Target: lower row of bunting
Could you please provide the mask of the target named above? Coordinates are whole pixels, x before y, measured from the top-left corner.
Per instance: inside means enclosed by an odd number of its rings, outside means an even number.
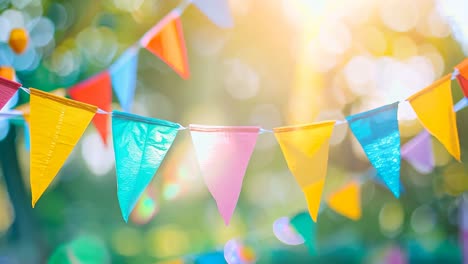
[[[32,205],[34,206],[58,172],[93,118],[104,117],[95,106],[72,100],[31,88],[29,123],[31,132],[31,175]],[[116,166],[118,198],[123,218],[127,221],[140,196],[159,168],[182,126],[176,123],[117,111],[112,111],[112,132]],[[197,159],[205,182],[227,226],[237,204],[244,176],[261,128],[256,126],[235,127],[190,125],[190,131]],[[327,171],[329,140],[336,124],[335,120],[311,124],[276,128],[273,131],[289,168],[299,184],[306,198],[310,215],[316,222]],[[362,146],[369,160],[385,184],[397,198],[400,194],[400,136],[397,117],[398,103],[393,103],[370,111],[346,117],[351,130]],[[460,150],[450,87],[450,76],[447,76],[408,99],[427,131],[438,139],[456,159],[460,160]],[[359,183],[351,183],[337,198],[326,201],[331,207],[353,219],[359,219],[361,212],[357,202],[354,208],[340,205],[340,198],[357,201],[359,194]]]

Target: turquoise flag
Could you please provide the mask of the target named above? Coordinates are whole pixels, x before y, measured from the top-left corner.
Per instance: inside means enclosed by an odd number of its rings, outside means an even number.
[[[131,112],[132,107],[133,103],[136,85],[137,70],[138,58],[138,49],[134,47],[131,47],[121,55],[119,59],[115,63],[110,66],[109,70],[111,77],[112,85],[114,90],[124,112]]]
[[[121,210],[124,219],[127,223],[130,214],[137,202],[140,196],[152,179],[155,174],[176,137],[180,125],[172,122],[139,116],[132,114],[115,111],[112,114],[112,129],[114,149],[116,165],[118,197]]]
[[[316,246],[316,225],[313,221],[309,213],[307,212],[301,212],[293,217],[290,222],[293,227],[303,238],[308,249],[310,254],[314,255],[317,253]]]
[[[346,117],[346,118],[353,133],[363,148],[372,165],[376,168],[377,173],[394,195],[398,198],[400,194],[400,136],[397,117],[398,107],[398,102],[392,104],[386,105],[369,111]]]

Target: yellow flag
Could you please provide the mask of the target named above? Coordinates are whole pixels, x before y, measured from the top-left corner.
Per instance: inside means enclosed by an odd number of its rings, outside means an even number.
[[[54,178],[78,141],[84,132],[97,110],[97,107],[64,98],[31,88],[30,107],[31,154],[30,163],[30,180],[32,196],[32,206],[34,207],[37,201]]]
[[[435,137],[441,142],[452,156],[460,162],[460,147],[455,113],[453,108],[453,104],[451,88],[451,75],[446,75],[441,79],[424,89],[413,95],[407,99],[409,101],[423,126]]]
[[[284,156],[289,168],[306,196],[309,212],[313,220],[316,221],[320,204],[321,197],[327,171],[329,143],[329,139],[333,131],[335,121],[325,121],[319,123],[289,127],[282,127],[274,129],[275,136],[282,150]]]
[[[328,196],[327,200],[328,206],[338,213],[349,218],[353,220],[357,220],[361,218],[361,210],[360,187],[360,183],[353,181],[339,190]]]

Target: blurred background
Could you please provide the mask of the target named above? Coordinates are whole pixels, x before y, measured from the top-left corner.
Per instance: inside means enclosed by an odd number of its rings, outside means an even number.
[[[310,254],[305,245],[285,245],[273,233],[272,224],[281,217],[290,217],[307,209],[303,194],[288,169],[273,134],[260,134],[246,174],[239,202],[230,225],[226,228],[201,177],[188,131],[181,132],[149,187],[144,193],[127,224],[122,219],[117,200],[113,148],[104,146],[94,127],[90,126],[55,180],[34,208],[30,204],[29,175],[29,153],[25,147],[22,121],[0,119],[0,263],[222,263],[224,245],[233,238],[245,248],[241,263],[335,263],[339,262],[364,263],[460,263],[462,259],[460,215],[468,187],[467,154],[468,113],[462,109],[457,115],[463,163],[456,162],[436,139],[432,141],[436,166],[431,173],[421,174],[406,162],[402,162],[401,179],[405,191],[398,200],[381,184],[368,180],[362,186],[362,218],[358,221],[349,220],[322,205],[316,228],[316,254]],[[182,19],[191,73],[190,79],[183,80],[163,62],[144,49],[140,49],[134,113],[186,124],[192,123],[211,125],[259,125],[266,128],[332,119],[343,120],[345,116],[402,100],[450,72],[468,53],[468,2],[463,0],[228,0],[235,24],[232,29],[220,29],[192,5],[183,13]],[[69,87],[108,67],[123,52],[181,1],[145,0],[56,1],[42,0],[0,0],[0,66],[13,66],[22,85],[48,91]],[[324,196],[353,179],[368,179],[372,169],[359,144],[345,125],[336,126],[331,142],[329,165]],[[409,106],[400,103],[399,120],[403,144],[421,131],[422,127]],[[15,54],[7,44],[12,28],[25,28],[30,39],[27,49],[22,55]],[[21,93],[12,102],[11,108],[28,102],[27,94]],[[463,97],[455,80],[452,84],[454,103]],[[120,109],[115,99],[113,109]]]

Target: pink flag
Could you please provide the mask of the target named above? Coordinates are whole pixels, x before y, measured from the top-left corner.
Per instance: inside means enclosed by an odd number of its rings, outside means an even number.
[[[18,83],[4,78],[0,77],[0,110],[2,109],[13,96],[21,86],[22,85]]]
[[[226,225],[228,225],[237,203],[240,193],[245,172],[254,148],[260,128],[255,126],[243,127],[202,126],[202,125],[190,125],[190,129],[193,143],[199,164],[205,183],[216,202],[219,211],[224,220]]]
[[[429,134],[427,131],[423,131],[411,140],[404,145],[401,149],[401,154],[402,158],[408,161],[418,172],[422,174],[426,174],[431,173],[435,165],[431,139]]]

